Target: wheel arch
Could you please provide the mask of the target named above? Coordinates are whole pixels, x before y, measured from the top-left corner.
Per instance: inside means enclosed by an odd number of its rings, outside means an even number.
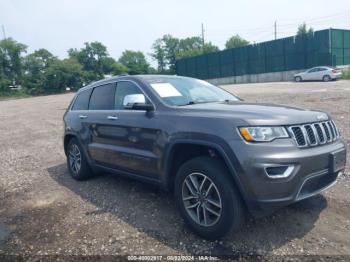
[[[81,148],[82,152],[84,155],[91,168],[96,172],[98,171],[94,164],[93,160],[90,157],[89,153],[83,143],[79,138],[79,136],[74,133],[68,132],[70,133],[65,133],[63,141],[64,146],[64,150],[66,157],[67,155],[68,145],[71,139],[75,138],[79,144]]]
[[[65,134],[63,143],[64,145],[64,151],[67,156],[67,148],[69,143],[72,138],[76,138],[77,140],[77,136],[76,135],[71,133],[66,133],[68,134]]]
[[[172,191],[176,174],[179,167],[185,162],[193,157],[206,155],[213,157],[219,158],[225,164],[228,169],[229,174],[232,181],[236,187],[245,203],[246,200],[246,194],[238,175],[239,170],[231,161],[226,152],[223,146],[217,143],[208,141],[189,139],[182,139],[178,140],[170,145],[165,157],[164,162],[164,177],[163,182],[165,186],[168,190]],[[199,154],[195,154],[193,156],[189,153],[181,154],[180,161],[176,160],[176,153],[183,152],[189,152],[186,150],[190,148],[199,149]],[[191,156],[188,159],[187,156]]]
[[[331,82],[332,78],[328,73],[324,75],[323,74],[322,80],[325,81],[325,77],[326,79],[327,77],[329,82],[330,80]]]
[[[303,80],[302,76],[300,75],[296,75],[295,77],[294,75],[294,79],[297,83],[298,82],[297,79],[299,79],[299,82],[302,82]]]

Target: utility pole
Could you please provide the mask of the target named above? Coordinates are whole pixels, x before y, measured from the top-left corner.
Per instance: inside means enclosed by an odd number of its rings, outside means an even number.
[[[202,43],[203,48],[205,43],[204,34],[204,25],[202,22],[201,27],[201,31]]]
[[[277,21],[275,21],[274,25],[274,29],[275,41],[277,38]]]
[[[5,29],[4,25],[2,25],[3,39],[6,39]]]

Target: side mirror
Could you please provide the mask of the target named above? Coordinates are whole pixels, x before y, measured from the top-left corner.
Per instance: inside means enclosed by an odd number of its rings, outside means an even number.
[[[144,95],[142,94],[130,94],[132,95],[127,95],[125,96],[123,101],[123,105],[125,109],[144,110],[149,111],[154,110],[154,108],[152,104],[146,103],[146,99]]]

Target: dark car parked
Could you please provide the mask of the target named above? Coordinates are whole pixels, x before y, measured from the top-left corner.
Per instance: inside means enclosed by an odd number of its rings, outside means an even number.
[[[278,105],[245,103],[237,97],[204,81],[191,78],[174,76],[143,75],[139,76],[119,76],[96,82],[79,90],[64,116],[64,146],[70,173],[76,180],[83,180],[100,171],[122,174],[156,184],[174,193],[176,203],[184,220],[197,234],[210,239],[221,237],[232,229],[239,228],[247,211],[257,217],[268,214],[281,207],[317,194],[335,184],[339,174],[345,167],[346,147],[335,124],[326,113],[322,112]]]

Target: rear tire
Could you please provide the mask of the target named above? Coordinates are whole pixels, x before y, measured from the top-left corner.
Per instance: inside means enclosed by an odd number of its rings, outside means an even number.
[[[331,77],[329,75],[325,75],[324,77],[323,75],[323,82],[327,82],[331,81]]]
[[[76,138],[72,138],[69,142],[67,148],[67,165],[71,176],[75,179],[80,181],[81,180],[86,180],[92,177],[93,176],[93,172],[91,168],[88,163],[88,162],[78,141]]]
[[[178,208],[185,222],[190,228],[193,231],[200,236],[207,239],[217,239],[225,235],[232,230],[238,230],[244,221],[244,213],[243,202],[238,191],[232,181],[224,163],[220,160],[208,157],[197,157],[183,164],[178,171],[175,180],[175,200]]]
[[[297,76],[294,78],[295,82],[302,82],[302,78],[299,76]]]

